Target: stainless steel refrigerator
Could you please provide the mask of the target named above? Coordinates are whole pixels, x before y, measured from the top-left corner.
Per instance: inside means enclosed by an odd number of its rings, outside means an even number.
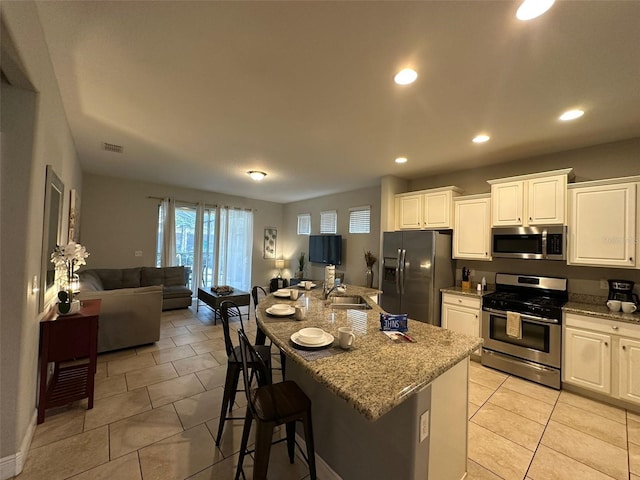
[[[450,231],[401,231],[397,232],[384,232],[383,237],[381,297],[381,306],[386,312],[396,314],[407,313],[411,319],[440,326],[440,312],[441,300],[440,289],[454,285],[455,271],[452,255],[452,236]]]

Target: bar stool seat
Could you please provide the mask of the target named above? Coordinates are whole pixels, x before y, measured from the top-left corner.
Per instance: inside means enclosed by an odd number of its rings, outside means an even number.
[[[266,364],[261,356],[250,343],[244,332],[238,331],[245,378],[249,378],[249,360],[255,356],[257,360],[254,367],[255,376],[249,380],[257,379],[258,387],[253,389],[253,381],[244,382],[248,402],[235,480],[245,476],[242,467],[244,458],[249,452],[247,447],[252,421],[256,420],[255,450],[253,472],[253,480],[266,480],[271,445],[283,440],[272,441],[274,427],[286,424],[286,441],[290,463],[294,463],[295,444],[295,421],[302,421],[307,451],[305,458],[309,466],[311,480],[317,480],[311,412],[311,401],[294,381],[286,381],[273,384],[267,373]]]

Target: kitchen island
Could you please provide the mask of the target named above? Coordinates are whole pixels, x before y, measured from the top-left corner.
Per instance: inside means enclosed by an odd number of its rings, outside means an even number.
[[[259,326],[288,356],[287,378],[295,380],[311,399],[316,450],[318,456],[340,477],[347,479],[364,479],[379,478],[457,480],[463,478],[466,472],[467,434],[468,358],[481,344],[481,340],[415,321],[409,320],[409,333],[416,343],[393,341],[380,331],[379,314],[384,311],[368,297],[377,291],[360,287],[348,286],[345,295],[363,296],[371,308],[367,310],[335,308],[323,298],[320,289],[305,292],[304,296],[295,301],[268,296],[258,306],[256,318]],[[321,328],[336,338],[333,346],[323,350],[308,351],[297,348],[290,338],[299,329],[312,326]],[[275,303],[305,305],[307,310],[306,320],[269,316],[265,310]],[[338,327],[351,326],[356,336],[354,347],[346,352],[338,347]]]

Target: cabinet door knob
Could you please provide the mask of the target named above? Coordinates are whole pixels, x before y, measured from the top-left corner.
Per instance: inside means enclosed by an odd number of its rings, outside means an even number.
[[[529,220],[532,221],[532,217],[529,217]]]
[[[618,330],[619,327],[614,325],[613,327],[612,325],[612,329],[614,330]]]
[[[521,220],[521,219],[519,216],[517,220],[519,223]]]
[[[624,344],[622,347],[623,350],[626,350],[626,346]]]
[[[608,347],[608,342],[604,342],[605,347]]]
[[[458,299],[458,303],[462,303],[462,300],[460,299]]]

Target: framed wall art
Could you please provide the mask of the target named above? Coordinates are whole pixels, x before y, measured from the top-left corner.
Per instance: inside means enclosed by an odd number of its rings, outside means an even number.
[[[275,259],[276,257],[277,231],[277,229],[273,227],[267,227],[264,231],[264,236],[263,259]]]

